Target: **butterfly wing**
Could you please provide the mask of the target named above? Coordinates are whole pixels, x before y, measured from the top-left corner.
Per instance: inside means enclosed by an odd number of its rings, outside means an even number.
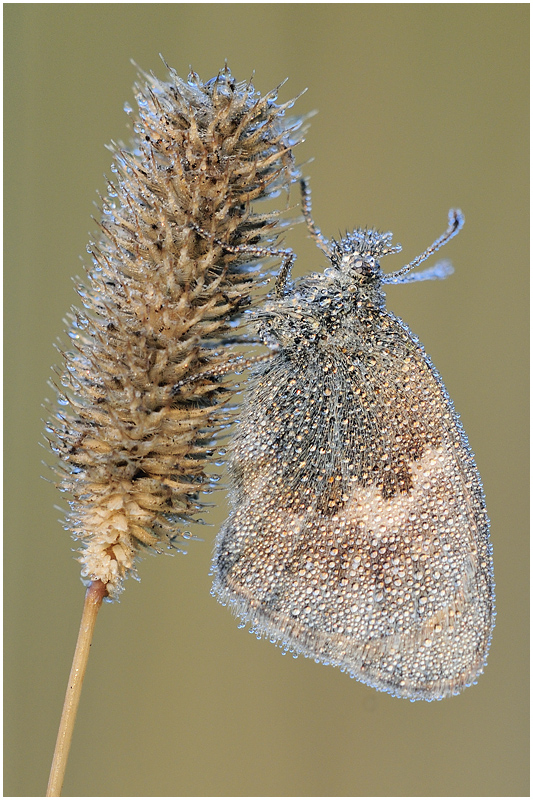
[[[306,351],[296,348],[282,351],[263,367],[248,395],[233,446],[230,466],[233,484],[231,514],[216,540],[214,593],[258,633],[295,652],[340,667],[359,680],[400,697],[431,700],[455,694],[474,681],[485,663],[493,622],[492,563],[481,483],[466,438],[440,379],[417,340],[391,314],[384,314],[369,355],[364,342],[332,343]]]

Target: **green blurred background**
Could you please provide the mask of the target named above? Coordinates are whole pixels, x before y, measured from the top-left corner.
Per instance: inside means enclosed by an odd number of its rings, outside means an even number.
[[[446,249],[457,270],[447,281],[389,288],[389,305],[418,334],[440,371],[467,430],[485,486],[494,546],[498,618],[486,674],[461,696],[439,703],[410,703],[375,692],[333,669],[290,656],[237,628],[236,620],[209,595],[212,541],[225,513],[222,493],[187,556],[147,558],[140,564],[141,583],[129,581],[120,603],[103,607],[97,627],[64,789],[70,796],[353,796],[528,795],[528,462],[527,435],[528,155],[528,4],[5,4],[5,413],[5,713],[5,795],[44,794],[84,594],[70,540],[57,521],[63,497],[42,478],[41,419],[62,318],[74,301],[71,277],[80,273],[98,189],[104,191],[111,158],[103,143],[127,138],[124,102],[131,102],[135,71],[129,59],[165,78],[158,52],[185,78],[190,64],[207,81],[227,61],[238,80],[255,73],[255,86],[264,93],[288,76],[283,101],[309,87],[297,104],[298,112],[319,111],[297,156],[312,180],[315,219],[328,237],[360,224],[392,230],[405,252],[384,265],[390,272],[418,254],[445,228],[448,209],[458,204],[466,214],[465,231]],[[286,239],[298,251],[297,274],[325,265],[300,225]]]

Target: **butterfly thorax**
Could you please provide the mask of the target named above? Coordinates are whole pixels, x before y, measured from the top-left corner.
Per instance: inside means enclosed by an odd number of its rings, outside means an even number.
[[[261,320],[260,334],[267,345],[287,347],[308,343],[312,346],[333,336],[337,344],[347,336],[351,340],[363,338],[379,324],[379,317],[386,317],[385,294],[382,288],[383,276],[379,260],[386,255],[398,251],[400,246],[391,246],[392,233],[381,233],[375,230],[357,229],[338,241],[332,241],[329,259],[331,264],[321,273],[314,273],[289,285],[283,297],[271,299],[256,315]]]

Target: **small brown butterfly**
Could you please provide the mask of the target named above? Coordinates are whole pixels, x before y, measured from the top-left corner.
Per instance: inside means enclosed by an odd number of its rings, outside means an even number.
[[[262,339],[273,350],[271,358],[256,366],[230,450],[231,512],[216,540],[213,593],[258,633],[291,651],[340,668],[362,682],[402,698],[432,700],[454,695],[476,681],[486,661],[495,616],[491,546],[482,485],[463,429],[440,377],[420,343],[405,324],[386,309],[382,285],[446,277],[453,269],[445,262],[416,275],[407,274],[451,239],[463,226],[462,212],[452,210],[448,230],[417,258],[396,273],[384,274],[379,266],[382,257],[400,250],[389,233],[358,229],[338,241],[327,241],[312,222],[309,191],[302,181],[303,210],[311,235],[330,262],[326,270],[288,284],[294,253],[287,251],[274,297],[255,313]]]

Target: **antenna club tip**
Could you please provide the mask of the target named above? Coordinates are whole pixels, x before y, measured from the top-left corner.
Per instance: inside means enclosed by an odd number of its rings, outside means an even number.
[[[451,209],[449,212],[449,224],[453,231],[455,233],[461,230],[464,225],[465,219],[463,212],[459,209]]]

